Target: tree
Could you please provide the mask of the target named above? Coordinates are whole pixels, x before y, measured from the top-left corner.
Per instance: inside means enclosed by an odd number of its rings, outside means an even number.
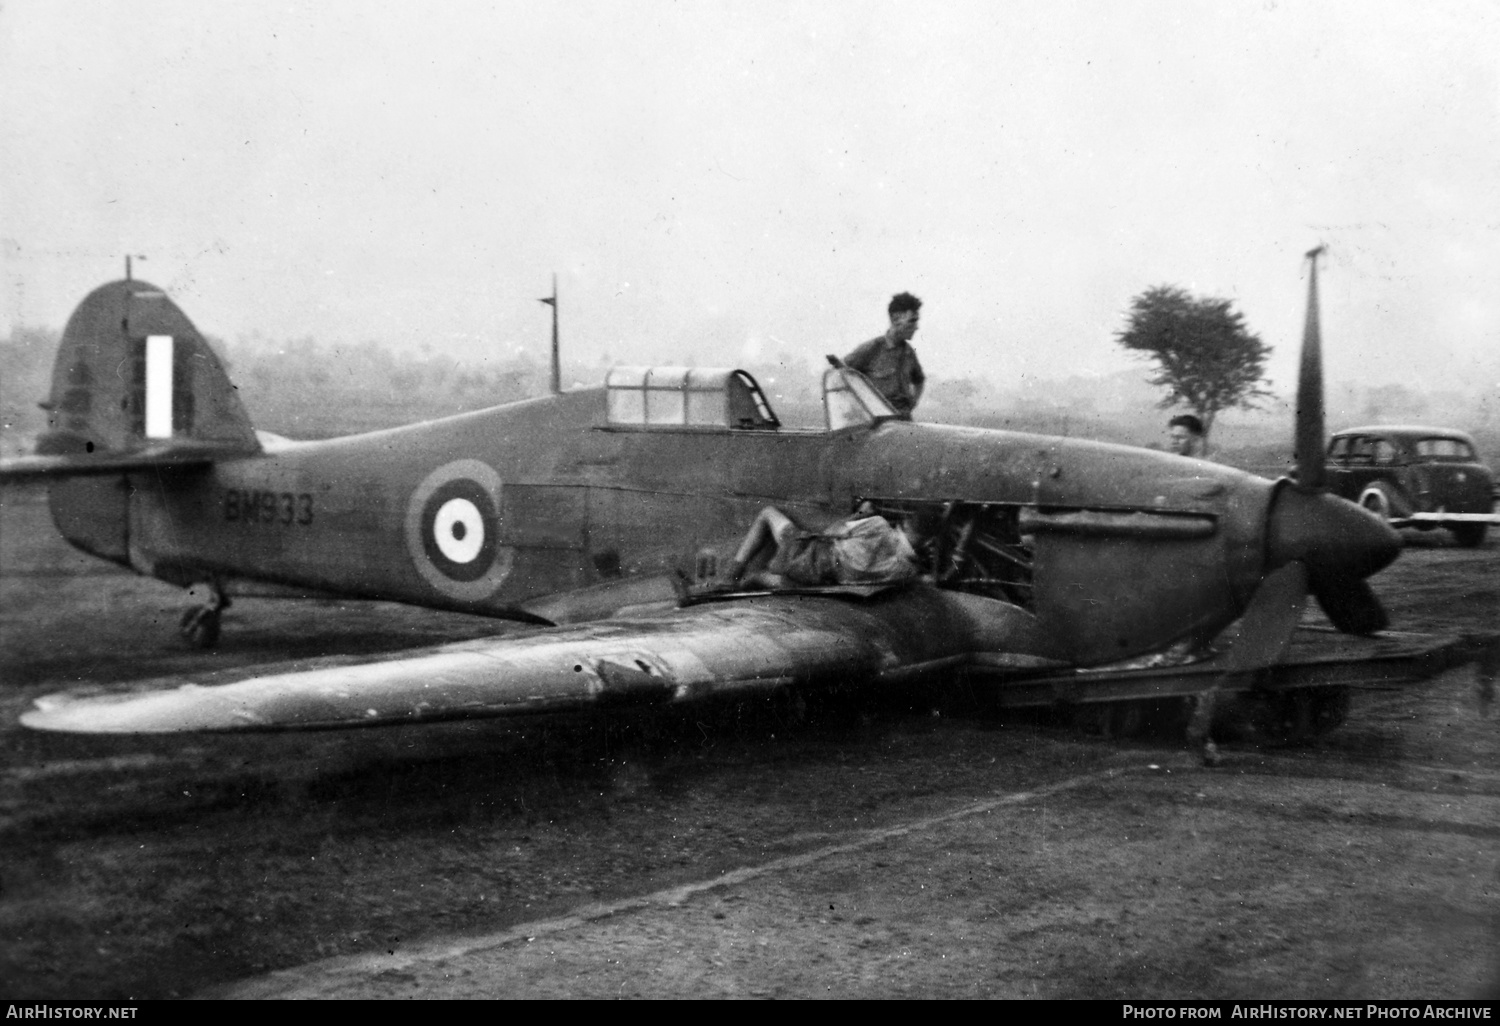
[[[1163,285],[1148,289],[1133,300],[1125,328],[1117,333],[1117,342],[1156,361],[1158,368],[1150,383],[1170,390],[1159,405],[1162,409],[1184,404],[1204,422],[1205,445],[1217,413],[1232,407],[1253,408],[1271,393],[1261,388],[1265,362],[1272,349],[1246,328],[1243,315],[1233,309],[1230,300],[1215,298],[1196,298],[1181,288]]]

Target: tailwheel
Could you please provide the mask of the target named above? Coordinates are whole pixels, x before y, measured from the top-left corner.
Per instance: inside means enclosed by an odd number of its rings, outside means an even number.
[[[218,641],[221,628],[221,616],[219,610],[202,607],[194,607],[184,610],[179,623],[179,634],[192,647],[202,649],[212,648]]]
[[[222,610],[229,605],[229,600],[217,583],[200,583],[189,588],[189,597],[199,599],[201,603],[184,609],[179,621],[179,634],[189,646],[200,649],[212,648],[217,644],[220,635]]]

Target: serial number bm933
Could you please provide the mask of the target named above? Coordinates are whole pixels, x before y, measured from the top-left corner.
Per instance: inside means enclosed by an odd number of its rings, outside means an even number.
[[[310,493],[302,493],[231,489],[225,491],[223,507],[225,521],[237,522],[307,526],[313,523],[313,499]]]

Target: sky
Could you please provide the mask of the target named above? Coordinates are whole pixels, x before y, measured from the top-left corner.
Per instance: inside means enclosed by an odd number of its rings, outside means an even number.
[[[586,362],[734,364],[787,356],[808,366],[884,331],[889,295],[907,289],[925,300],[917,348],[930,375],[1021,384],[1147,368],[1114,342],[1132,297],[1158,283],[1231,299],[1274,353],[1268,369],[1275,388],[1292,387],[1305,300],[1305,250],[1329,246],[1320,275],[1328,379],[1500,391],[1500,4],[1493,0],[1156,0],[1026,3],[783,2],[343,3],[3,0],[0,24],[0,332],[19,324],[61,327],[75,303],[137,253],[136,275],[167,289],[203,332],[233,341],[256,335],[336,346],[371,341],[473,357],[548,346],[551,275],[558,275],[564,349]]]

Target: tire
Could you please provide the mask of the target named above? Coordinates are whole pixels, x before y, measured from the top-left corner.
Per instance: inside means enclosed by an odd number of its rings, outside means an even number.
[[[1392,492],[1389,486],[1382,482],[1375,482],[1370,485],[1361,493],[1358,503],[1361,507],[1374,513],[1387,521],[1391,519],[1394,506]]]
[[[1303,745],[1315,735],[1318,717],[1314,695],[1307,689],[1299,689],[1278,696],[1275,704],[1277,720],[1276,740],[1285,745]]]
[[[1106,736],[1117,738],[1133,738],[1141,734],[1147,723],[1147,710],[1144,702],[1136,700],[1109,703],[1109,716]]]
[[[1107,735],[1107,729],[1112,723],[1105,703],[1083,703],[1073,708],[1071,721],[1074,729],[1086,734],[1096,736]]]
[[[1349,687],[1335,686],[1313,689],[1313,706],[1314,720],[1313,733],[1320,736],[1336,728],[1345,722],[1351,703],[1351,693]]]
[[[214,647],[219,639],[221,624],[220,612],[216,609],[197,606],[185,609],[180,619],[179,626],[179,634],[189,646],[198,649],[208,649]]]
[[[1462,523],[1454,525],[1449,528],[1457,544],[1462,547],[1471,548],[1479,547],[1484,543],[1488,525],[1484,523]]]

